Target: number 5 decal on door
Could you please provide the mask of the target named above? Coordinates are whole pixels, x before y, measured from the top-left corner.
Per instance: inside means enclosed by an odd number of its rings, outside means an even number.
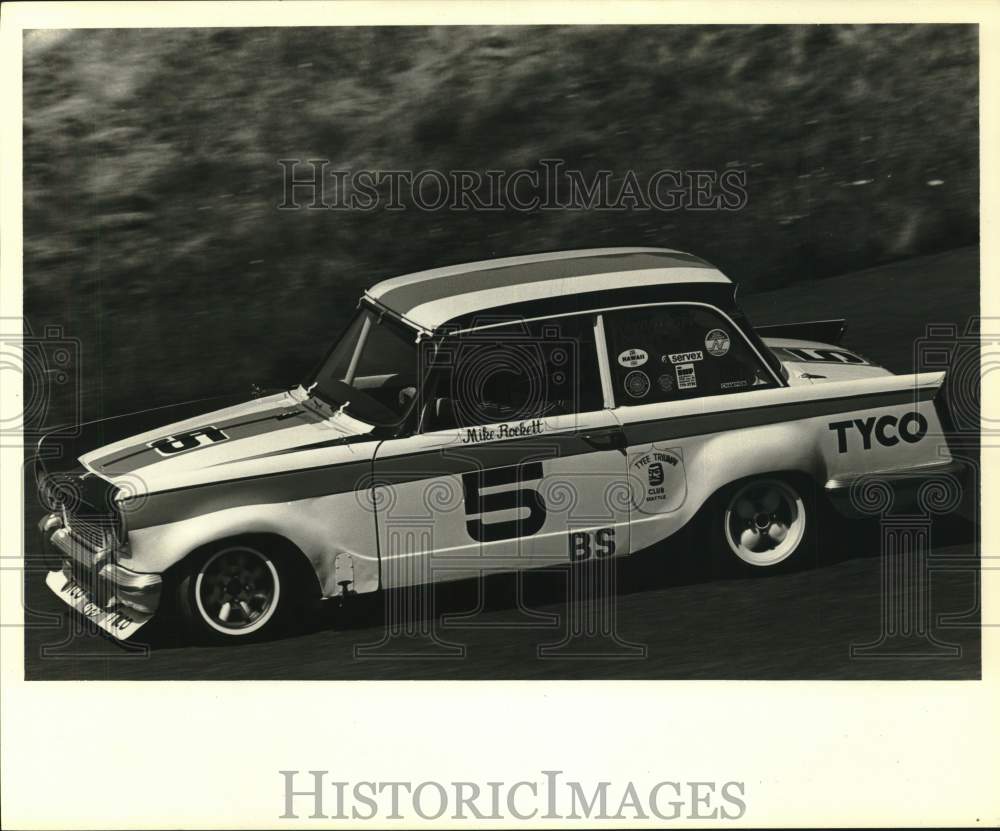
[[[525,487],[483,494],[483,489],[541,479],[544,475],[541,461],[493,469],[466,473],[462,475],[465,511],[468,518],[466,525],[470,537],[480,542],[490,542],[534,535],[543,527],[547,514],[544,500],[538,491]],[[518,509],[528,509],[528,514],[517,519],[491,522],[484,522],[479,515]]]

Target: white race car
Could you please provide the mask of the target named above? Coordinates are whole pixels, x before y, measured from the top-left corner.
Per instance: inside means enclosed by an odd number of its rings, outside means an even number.
[[[753,329],[735,303],[735,284],[708,263],[687,253],[655,248],[616,248],[513,257],[425,271],[381,282],[363,295],[353,320],[308,381],[292,390],[185,417],[165,410],[139,415],[160,425],[139,431],[133,416],[84,425],[76,470],[38,472],[40,490],[52,511],[39,524],[52,565],[46,582],[57,595],[119,640],[130,637],[157,613],[178,615],[199,636],[234,641],[270,631],[314,596],[329,598],[634,553],[656,546],[698,517],[706,519],[704,549],[745,570],[770,570],[810,558],[822,505],[830,502],[850,514],[852,484],[873,474],[908,484],[955,468],[944,434],[948,416],[940,395],[944,372],[896,376],[840,345],[842,320]],[[60,437],[42,439],[37,458],[45,460]]]

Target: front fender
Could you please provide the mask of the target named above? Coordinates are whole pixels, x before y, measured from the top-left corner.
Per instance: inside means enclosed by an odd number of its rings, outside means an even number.
[[[349,554],[353,562],[354,581],[348,589],[359,594],[379,589],[379,564],[374,516],[364,503],[365,493],[349,492],[282,503],[237,506],[176,521],[129,531],[130,559],[122,563],[131,569],[139,572],[162,573],[182,562],[192,551],[211,543],[244,534],[273,534],[287,539],[303,552],[315,571],[324,596],[335,596],[344,590],[337,584],[335,563],[338,555]]]

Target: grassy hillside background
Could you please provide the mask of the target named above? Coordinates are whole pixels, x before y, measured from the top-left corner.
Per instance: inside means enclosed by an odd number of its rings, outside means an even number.
[[[807,27],[617,27],[132,30],[28,33],[25,43],[25,316],[33,332],[55,323],[81,342],[82,416],[89,417],[263,384],[293,385],[343,325],[361,289],[384,277],[425,267],[533,251],[605,245],[662,245],[692,251],[710,259],[748,290],[768,290],[974,242],[978,234],[978,52],[974,26]],[[531,169],[541,158],[559,158],[584,172],[635,170],[641,179],[660,169],[746,169],[750,203],[739,212],[656,211],[499,213],[277,211],[283,183],[277,158],[328,158],[337,169]],[[74,413],[65,386],[55,412]]]

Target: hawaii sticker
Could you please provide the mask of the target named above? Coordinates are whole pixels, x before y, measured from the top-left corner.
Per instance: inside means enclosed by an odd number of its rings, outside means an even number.
[[[648,355],[646,351],[638,348],[631,348],[620,353],[617,359],[619,364],[624,367],[632,368],[644,365],[648,359]]]

